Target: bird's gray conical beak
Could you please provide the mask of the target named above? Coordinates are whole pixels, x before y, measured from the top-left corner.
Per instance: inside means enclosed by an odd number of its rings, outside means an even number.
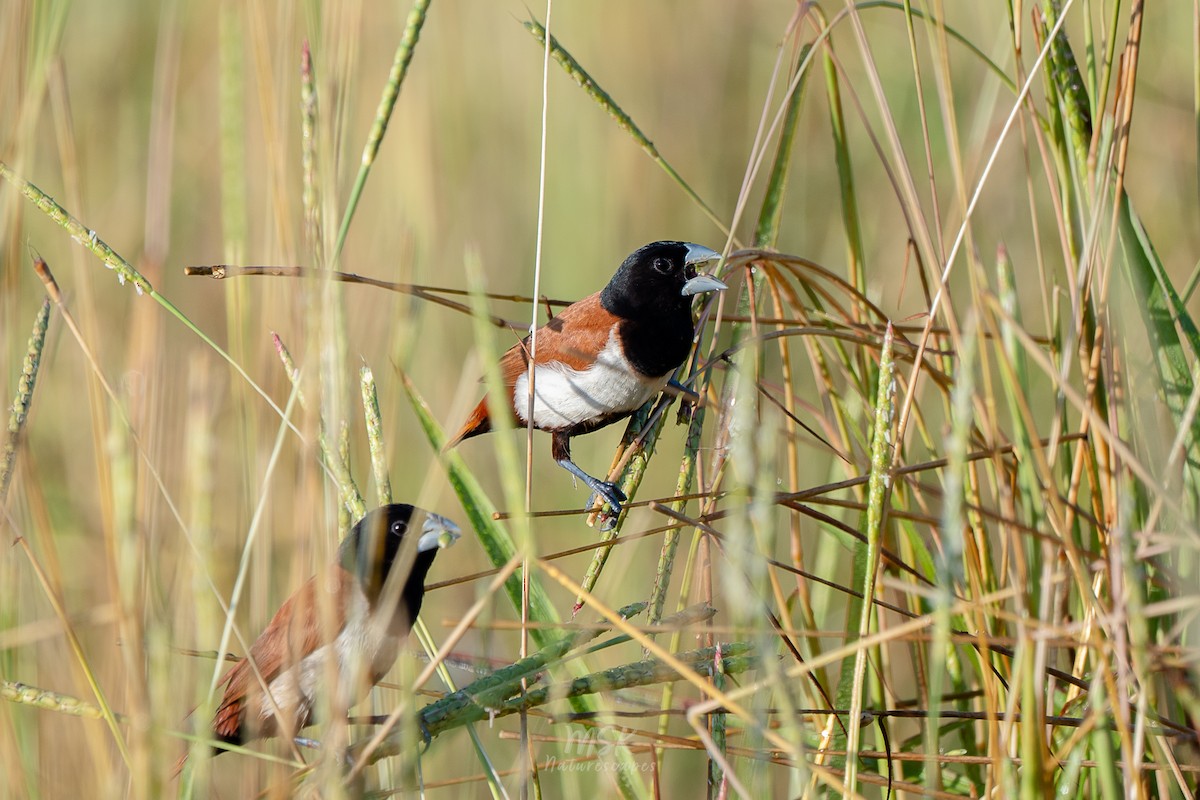
[[[720,253],[704,246],[692,243],[685,244],[687,249],[685,259],[685,265],[694,266],[707,263],[707,262],[720,259]]]
[[[686,297],[707,292],[724,290],[728,288],[726,284],[712,275],[700,274],[685,282],[681,294]],[[720,254],[712,249],[696,244],[688,244],[684,263],[688,266],[693,267],[720,259]]]
[[[722,291],[728,288],[725,283],[713,276],[706,274],[700,274],[686,282],[683,287],[681,294],[685,296],[689,296],[712,291]]]
[[[418,552],[426,552],[451,546],[460,536],[461,532],[457,525],[448,519],[436,514],[428,513],[422,527],[422,534],[418,540]]]

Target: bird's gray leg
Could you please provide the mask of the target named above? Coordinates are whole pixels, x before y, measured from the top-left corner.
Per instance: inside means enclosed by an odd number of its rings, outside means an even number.
[[[557,464],[585,483],[592,491],[592,496],[587,506],[590,507],[596,496],[603,497],[610,507],[614,516],[619,515],[621,511],[621,503],[627,500],[625,493],[613,483],[597,479],[585,472],[573,462],[570,455],[569,436],[555,432],[552,436],[552,455]]]

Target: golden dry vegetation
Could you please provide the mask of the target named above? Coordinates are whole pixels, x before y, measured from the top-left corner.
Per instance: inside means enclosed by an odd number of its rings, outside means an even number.
[[[1200,432],[1196,306],[1200,68],[1197,3],[1099,0],[1025,2],[743,2],[375,3],[7,0],[0,8],[0,385],[14,401],[0,500],[0,795],[15,797],[287,796],[292,793],[457,796],[799,797],[1193,797],[1197,789]],[[575,460],[596,474],[612,461],[634,500],[602,565],[570,477],[551,462],[545,434],[495,433],[439,458],[440,426],[454,428],[478,398],[485,365],[529,327],[532,293],[572,301],[600,288],[630,250],[669,237],[721,248],[729,293],[699,310],[701,338],[680,375],[703,394],[703,411],[681,417],[678,402],[632,423],[641,445],[621,451],[621,425],[575,441]],[[276,606],[329,557],[348,521],[380,499],[384,473],[394,496],[458,519],[466,535],[435,564],[419,637],[357,715],[406,710],[380,761],[340,758],[376,732],[339,715],[306,731],[323,750],[262,743],[212,762],[198,745],[182,784],[169,777],[210,703],[218,648],[239,656]],[[311,267],[317,276],[185,276],[187,265]],[[333,270],[432,289],[415,294],[321,279]],[[372,372],[382,430],[367,435],[362,370]],[[476,704],[447,708],[448,685],[474,687]],[[411,712],[422,707],[432,746],[421,756]],[[386,123],[376,157],[363,169],[363,144]],[[537,33],[548,13],[558,46],[548,55]],[[53,299],[33,267],[40,258],[58,280]],[[273,333],[291,354],[293,374],[281,363]],[[493,328],[471,306],[514,323]],[[624,623],[615,610],[648,602]]]

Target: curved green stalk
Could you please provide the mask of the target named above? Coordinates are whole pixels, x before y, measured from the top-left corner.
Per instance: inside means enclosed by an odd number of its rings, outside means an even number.
[[[427,15],[430,0],[416,0],[407,18],[406,26],[394,56],[394,60],[377,109],[376,115],[363,150],[360,167],[355,180],[338,233],[330,265],[336,264],[344,245],[350,223],[355,212],[367,179],[385,133]]]

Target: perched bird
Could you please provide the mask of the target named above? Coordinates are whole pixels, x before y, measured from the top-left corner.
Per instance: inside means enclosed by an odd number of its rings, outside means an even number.
[[[693,336],[692,295],[727,289],[723,282],[708,274],[698,274],[695,267],[720,258],[719,253],[701,245],[661,240],[642,247],[626,258],[604,289],[565,308],[537,331],[534,377],[533,427],[552,434],[551,450],[554,460],[592,489],[592,503],[597,495],[607,500],[615,517],[627,498],[615,484],[597,479],[582,470],[571,459],[570,438],[599,429],[630,415],[667,386],[673,373],[688,356]],[[492,430],[493,413],[509,414],[522,426],[528,425],[528,372],[530,337],[506,351],[499,364],[506,395],[500,398],[484,397],[447,447]]]
[[[327,673],[330,658],[335,660],[339,682],[335,701],[347,708],[360,700],[390,669],[422,605],[425,579],[439,549],[450,545],[461,535],[457,526],[447,519],[406,504],[391,504],[372,510],[356,524],[340,545],[334,562],[323,575],[314,576],[285,601],[251,647],[249,657],[236,664],[222,679],[225,690],[211,727],[218,742],[240,744],[257,737],[291,736],[310,723],[318,685]]]

